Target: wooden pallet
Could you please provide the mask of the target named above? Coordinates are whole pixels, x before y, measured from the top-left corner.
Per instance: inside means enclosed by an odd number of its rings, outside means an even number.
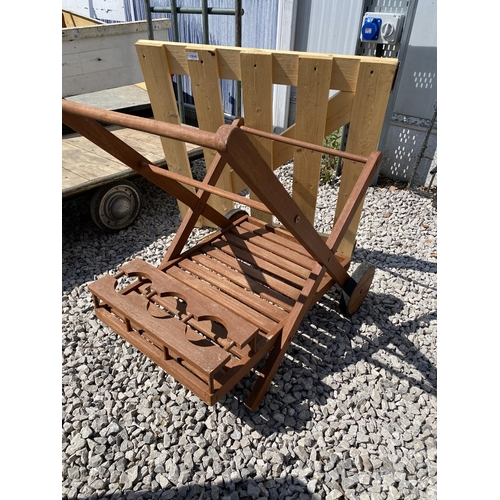
[[[265,226],[258,218],[246,217],[236,224],[217,233],[172,263],[156,268],[141,260],[135,260],[123,266],[117,276],[106,276],[88,286],[95,299],[96,314],[99,318],[207,403],[214,404],[261,360],[274,345],[314,266],[315,262],[294,239],[279,234],[275,228]],[[117,293],[116,286],[123,277],[134,280]]]
[[[144,40],[138,40],[136,47],[155,119],[176,125],[180,123],[171,75],[187,75],[190,79],[199,127],[204,130],[214,132],[224,124],[224,118],[220,83],[221,79],[241,81],[245,126],[269,133],[273,131],[273,84],[296,87],[296,120],[281,136],[322,146],[324,138],[344,125],[350,124],[346,151],[366,157],[377,148],[383,122],[398,63],[397,59],[270,50]],[[310,222],[314,220],[321,163],[321,153],[296,147],[292,144],[252,135],[251,140],[269,167],[274,170],[290,160],[294,161],[292,196]],[[179,141],[162,139],[165,157],[174,171],[187,177],[191,176],[190,163]],[[339,215],[361,171],[361,164],[346,159],[340,185],[335,218]],[[217,185],[224,190],[240,193],[247,187],[233,169],[225,168]],[[354,218],[338,250],[345,255],[352,256],[361,212],[361,207]],[[218,196],[212,196],[209,203],[217,210],[225,214],[234,208],[231,200]],[[214,149],[204,148],[205,163],[209,166],[215,155]],[[268,222],[272,221],[271,216],[253,208],[252,215]],[[189,208],[179,201],[179,208],[183,217]],[[211,225],[210,221],[201,217],[198,226]],[[257,199],[252,191],[250,197]]]

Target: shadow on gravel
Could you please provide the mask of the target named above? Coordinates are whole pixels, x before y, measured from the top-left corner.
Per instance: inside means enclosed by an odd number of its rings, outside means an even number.
[[[395,277],[399,277],[403,280],[407,280],[407,278],[397,270],[413,270],[431,274],[437,274],[437,261],[425,261],[415,258],[410,255],[399,255],[389,254],[378,251],[368,251],[363,249],[355,251],[354,259],[361,261],[366,261],[371,262],[377,268],[387,272]],[[430,289],[428,285],[415,281],[414,283],[425,288]],[[432,290],[436,290],[434,287]]]
[[[349,321],[338,312],[338,296],[333,288],[313,308],[303,321],[262,403],[254,414],[242,406],[256,377],[250,375],[251,383],[244,380],[220,402],[234,414],[266,438],[274,433],[298,432],[308,427],[315,418],[311,408],[314,404],[326,409],[329,399],[336,399],[332,385],[338,391],[361,371],[363,375],[367,363],[379,371],[384,370],[386,376],[380,376],[381,396],[384,400],[386,390],[398,392],[398,383],[404,381],[410,391],[411,386],[432,395],[437,394],[437,379],[435,366],[408,337],[422,325],[436,319],[436,312],[395,325],[391,322],[390,317],[402,311],[404,303],[393,295],[369,293],[357,314]],[[367,392],[356,406],[361,406],[371,398]],[[377,333],[368,332],[374,325]],[[397,377],[398,381],[395,385],[391,379]],[[374,387],[371,381],[369,392]]]
[[[266,498],[277,500],[281,498],[296,498],[302,500],[312,499],[313,495],[307,489],[312,487],[308,479],[289,475],[284,478],[278,478],[268,479],[261,477],[256,480],[238,480],[234,481],[222,474],[215,479],[216,484],[206,488],[198,484],[189,484],[179,487],[159,489],[155,491],[139,490],[118,491],[111,493],[104,493],[100,495],[96,492],[88,497],[79,493],[77,497],[70,497],[63,495],[62,500],[69,500],[74,498],[80,500],[95,500],[99,499],[112,500],[175,500],[179,499],[188,500],[230,500],[234,499],[247,500],[258,498]],[[339,500],[347,498],[343,495],[335,497]],[[339,484],[339,491],[343,493],[342,488]],[[314,498],[318,498],[317,492]]]

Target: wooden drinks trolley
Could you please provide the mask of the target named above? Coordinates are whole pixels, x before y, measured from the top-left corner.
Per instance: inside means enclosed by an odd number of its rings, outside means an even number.
[[[215,404],[263,359],[266,359],[245,405],[255,411],[263,398],[304,315],[334,285],[341,287],[341,309],[347,316],[356,312],[365,297],[374,275],[374,266],[363,264],[351,275],[348,271],[364,197],[380,161],[380,153],[375,151],[396,67],[396,60],[288,52],[278,52],[149,41],[139,41],[136,45],[155,116],[154,120],[125,115],[63,100],[63,122],[178,199],[183,220],[161,264],[156,268],[138,258],[122,266],[116,276],[107,275],[89,285],[97,317],[208,404]],[[321,154],[332,154],[345,159],[332,232],[323,238],[313,227]],[[161,136],[169,171],[157,167],[99,123],[109,123]],[[280,135],[272,134],[272,84],[297,85],[297,123]],[[188,74],[191,78],[200,129],[180,125],[170,74]],[[245,117],[225,126],[218,80],[231,77],[242,81]],[[202,182],[192,179],[186,156],[185,141],[203,147],[208,171]],[[321,147],[325,136],[350,121],[348,153]],[[291,197],[272,171],[293,157],[294,161],[294,183]],[[183,250],[193,228],[205,224],[218,228],[195,247]],[[233,210],[235,201],[251,208],[253,214]],[[237,194],[249,187],[250,198]],[[330,89],[340,91],[329,98]],[[281,224],[273,224],[273,215]]]

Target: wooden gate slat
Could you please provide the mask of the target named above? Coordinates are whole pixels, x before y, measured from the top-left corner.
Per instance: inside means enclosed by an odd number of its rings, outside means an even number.
[[[193,45],[189,45],[185,47],[187,62],[195,105],[198,124],[201,129],[215,133],[219,127],[225,123],[220,84],[217,50]],[[225,214],[234,208],[234,202],[212,195],[209,201],[210,205]],[[232,192],[230,170],[227,165],[215,186]],[[206,167],[211,165],[216,153],[213,149],[203,148]]]
[[[332,61],[331,57],[325,56],[321,57],[314,57],[300,56],[297,91],[296,120],[296,136],[305,141],[315,144],[322,145],[325,136],[324,132],[327,113]],[[309,221],[313,224],[315,215],[317,194],[320,174],[321,153],[295,147],[293,175],[293,192],[292,197]]]
[[[162,45],[151,43],[135,44],[154,116],[158,120],[174,124],[180,124],[177,103],[171,79],[171,70],[169,66],[166,48]],[[192,179],[191,167],[185,144],[183,142],[167,138],[160,137],[168,169]],[[179,209],[183,219],[188,209],[187,205],[179,201]],[[211,223],[201,216],[196,225],[200,227]],[[187,186],[190,191],[194,193],[195,188]]]
[[[243,50],[240,55],[241,70],[242,97],[245,125],[263,131],[272,132],[273,124],[272,109],[273,111],[272,54],[268,53]],[[273,143],[268,139],[250,137],[253,143],[266,163],[272,168],[272,154]],[[267,222],[272,222],[272,215],[252,208],[251,215]],[[250,198],[260,201],[251,190]]]
[[[380,65],[370,60],[361,62],[358,76],[357,89],[353,104],[346,150],[355,152],[361,155],[367,156],[378,147],[378,142],[392,85],[392,76],[394,72],[394,68],[388,65]],[[339,189],[338,199],[335,210],[335,222],[342,210],[362,169],[362,165],[345,159]],[[354,249],[356,234],[364,201],[363,199],[337,251],[344,255],[351,256]]]

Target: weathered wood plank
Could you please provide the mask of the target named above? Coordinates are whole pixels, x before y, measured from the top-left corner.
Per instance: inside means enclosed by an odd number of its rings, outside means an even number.
[[[273,126],[272,60],[272,54],[252,51],[241,51],[240,56],[241,66],[242,96],[245,125],[263,131],[272,132]],[[272,168],[272,154],[273,142],[267,139],[251,137],[253,144],[266,163]],[[252,208],[251,215],[267,222],[272,222],[272,215]],[[250,198],[260,201],[251,190]]]
[[[291,261],[281,259],[276,254],[249,241],[243,239],[230,233],[227,233],[222,236],[222,240],[228,242],[233,247],[239,248],[248,252],[253,256],[256,256],[269,262],[274,264],[278,267],[301,278],[305,279],[310,275],[310,270]]]
[[[185,49],[195,106],[198,124],[201,129],[215,133],[219,127],[225,124],[220,85],[220,78],[218,66],[218,53],[216,49],[203,49],[198,45],[188,45]],[[234,202],[214,195],[209,199],[209,204],[222,213],[226,213],[234,208]],[[216,186],[231,192],[233,191],[229,167],[227,165],[220,176]],[[204,148],[205,165],[211,165],[216,153],[213,149]]]
[[[332,58],[327,56],[319,57],[300,56],[297,92],[296,119],[296,136],[307,142],[319,145],[323,144],[329,93],[329,81],[328,77],[331,73]],[[293,175],[293,199],[309,221],[314,224],[316,201],[320,173],[321,153],[295,147]]]
[[[179,262],[179,267],[186,270],[204,280],[210,283],[217,289],[233,297],[242,304],[245,304],[261,314],[277,322],[283,320],[287,314],[282,310],[255,294],[253,290],[249,290],[248,284],[244,287],[235,280],[226,278],[234,278],[234,274],[227,272],[224,274],[219,273],[221,266],[214,265],[219,269],[207,268],[207,264],[211,264],[210,259],[204,259],[200,256],[195,256],[194,260],[184,260]]]
[[[114,157],[84,137],[75,134],[62,138],[62,185],[63,197],[71,193],[83,191],[111,181],[113,176],[117,176],[128,172],[132,174],[132,170]],[[165,161],[162,146],[159,137],[139,131],[114,127],[109,127],[113,134],[123,140],[153,163],[161,164]],[[188,156],[201,149],[197,145],[186,144]],[[93,168],[100,164],[105,170]]]
[[[64,170],[72,172],[84,178],[88,181],[92,179],[106,176],[128,170],[127,166],[111,157],[107,158],[89,151],[89,152],[82,151],[79,147],[72,144],[63,143],[62,152],[62,166]]]
[[[259,256],[252,253],[245,247],[244,248],[236,246],[234,243],[223,241],[217,241],[212,243],[212,246],[220,250],[228,255],[246,262],[252,266],[258,266],[258,269],[262,269],[278,277],[282,280],[299,289],[304,285],[305,279],[278,266],[266,259],[267,255]]]
[[[297,288],[289,285],[261,269],[248,265],[242,264],[241,260],[238,260],[230,255],[214,247],[205,246],[202,250],[214,260],[220,261],[227,266],[265,285],[294,300],[297,300],[300,294],[300,290]]]
[[[360,65],[356,93],[352,108],[348,139],[346,150],[352,153],[367,156],[373,151],[377,149],[379,138],[391,89],[396,67],[389,65],[382,65],[369,61],[363,61]],[[363,168],[363,164],[345,160],[344,162],[335,214],[335,221],[337,220],[351,193],[355,183]],[[337,251],[346,256],[350,257],[354,249],[355,239],[363,205],[362,201]]]
[[[205,255],[197,254],[192,257],[193,261],[208,268],[241,287],[245,288],[267,300],[275,303],[286,310],[290,309],[294,302],[276,291],[265,286],[259,281],[248,276],[211,258],[211,254]],[[282,317],[274,319],[283,319]]]
[[[176,266],[174,266],[167,271],[168,274],[173,276],[187,285],[195,289],[204,295],[210,298],[215,302],[222,305],[237,314],[240,314],[242,318],[258,327],[267,334],[272,331],[276,324],[275,322],[239,301],[190,274],[186,273]]]
[[[171,73],[165,48],[158,44],[143,44],[137,43],[136,47],[148,94],[150,98],[151,106],[155,119],[161,121],[174,124],[180,124],[177,102],[171,80]],[[161,142],[169,170],[178,173],[192,179],[191,167],[184,142],[162,137]],[[188,207],[179,201],[179,209],[183,218],[186,214]],[[209,223],[202,216],[196,224],[200,227]],[[194,187],[187,187],[191,192],[195,192]]]
[[[84,184],[89,180],[77,173],[71,171],[62,167],[62,190],[68,189],[74,186]]]
[[[278,230],[274,227],[271,231],[268,225],[267,228],[264,223],[259,223],[260,221],[253,220],[244,222],[239,226],[241,227],[262,236],[262,237],[271,241],[279,245],[309,258],[310,260],[310,256],[306,250],[299,244],[295,240],[281,236],[277,232]]]
[[[288,247],[285,247],[278,242],[273,241],[267,238],[265,238],[250,230],[242,225],[232,228],[231,233],[237,235],[241,238],[275,254],[276,258],[280,259],[284,259],[288,261],[293,262],[306,269],[310,269],[314,266],[315,262],[311,257],[295,251]]]

